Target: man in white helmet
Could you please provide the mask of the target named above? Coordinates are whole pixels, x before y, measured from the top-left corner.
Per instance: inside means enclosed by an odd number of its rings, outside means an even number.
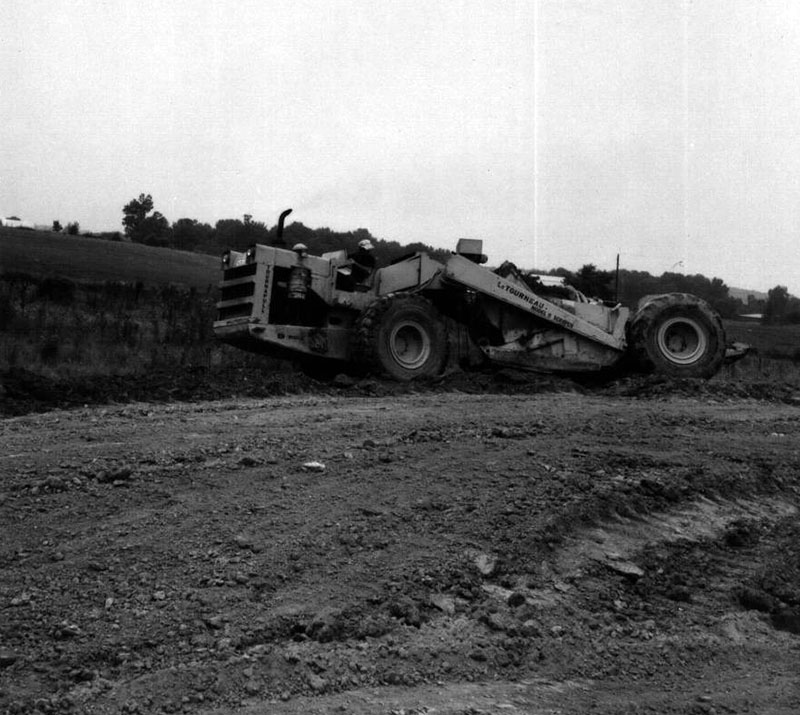
[[[370,240],[364,239],[359,242],[357,251],[348,256],[351,261],[351,273],[354,283],[363,285],[368,281],[375,269],[376,261],[374,254],[372,252],[374,247]]]

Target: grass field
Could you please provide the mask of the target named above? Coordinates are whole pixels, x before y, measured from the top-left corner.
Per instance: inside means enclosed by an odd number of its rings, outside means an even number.
[[[204,290],[218,282],[219,258],[212,256],[124,242],[117,242],[45,232],[0,227],[0,274],[21,273],[36,277],[62,277],[74,281],[94,283],[105,282],[143,283],[147,285],[179,285]]]
[[[750,321],[725,321],[725,327],[728,339],[746,343],[752,346],[762,358],[787,359],[800,362],[800,325],[763,325]]]

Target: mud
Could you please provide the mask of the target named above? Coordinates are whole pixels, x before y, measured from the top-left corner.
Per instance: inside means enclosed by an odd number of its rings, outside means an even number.
[[[759,398],[705,384],[674,385],[670,394],[658,380],[624,381],[599,386],[544,379],[521,387],[515,374],[490,375],[462,386],[454,375],[437,386],[391,387],[371,380],[328,382],[321,389],[292,373],[275,379],[289,395],[186,402],[138,402],[9,416],[1,422],[0,483],[0,711],[14,713],[459,713],[794,713],[800,711],[800,643],[797,632],[800,585],[800,413],[790,390],[778,386]]]

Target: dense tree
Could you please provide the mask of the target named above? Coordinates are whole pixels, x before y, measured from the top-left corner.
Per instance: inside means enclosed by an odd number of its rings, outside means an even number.
[[[125,234],[131,241],[156,246],[169,246],[170,229],[168,220],[159,212],[154,210],[153,198],[150,194],[140,194],[138,199],[133,199],[122,208],[124,216],[122,223],[125,228]]]
[[[701,274],[689,275],[667,272],[659,276],[654,276],[646,272],[640,271],[620,270],[619,300],[628,307],[635,308],[639,300],[646,295],[675,292],[691,293],[709,302],[723,317],[730,318],[743,311],[744,306],[740,300],[730,296],[728,287],[719,277],[710,279]]]
[[[130,239],[149,213],[155,208],[151,194],[140,194],[138,199],[133,199],[122,208],[124,216],[122,223],[125,229],[125,233]]]
[[[784,316],[785,323],[800,324],[800,299],[791,295]]]
[[[73,222],[67,224],[66,231],[68,235],[78,235],[80,231],[80,225],[77,221]]]
[[[196,219],[185,218],[181,218],[172,225],[172,247],[180,250],[191,251],[206,251],[217,252],[217,248],[214,242],[215,231],[210,225],[198,222]]]
[[[141,242],[147,245],[166,247],[170,245],[170,228],[168,220],[161,214],[157,211],[146,218],[139,228],[139,235]]]
[[[613,296],[613,290],[612,286],[613,278],[611,272],[598,270],[596,266],[592,264],[586,264],[577,271],[577,273],[567,277],[568,282],[585,295],[592,298],[598,298],[602,300],[610,300]]]
[[[58,220],[54,220],[52,226],[52,231],[55,232],[60,232],[64,229],[63,228],[61,224]]]
[[[230,249],[241,251],[255,244],[271,244],[270,232],[262,222],[252,221],[252,215],[244,214],[243,220],[235,219],[224,219],[217,221],[214,230],[214,236],[215,252]]]
[[[762,317],[762,322],[766,324],[776,324],[784,322],[788,306],[789,306],[790,297],[786,286],[778,285],[768,291],[768,295]]]

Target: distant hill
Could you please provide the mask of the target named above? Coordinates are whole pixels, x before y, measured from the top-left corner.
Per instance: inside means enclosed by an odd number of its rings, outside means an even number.
[[[219,280],[219,258],[214,256],[155,247],[46,232],[0,227],[0,274],[18,272],[38,276],[57,276],[83,282],[99,282],[116,281],[133,283],[140,281],[147,285],[162,285],[173,284],[205,289]]]
[[[766,300],[768,296],[766,292],[762,292],[750,289],[746,289],[731,287],[729,287],[729,295],[742,301],[746,305],[748,302],[748,296],[752,296],[757,300]]]

